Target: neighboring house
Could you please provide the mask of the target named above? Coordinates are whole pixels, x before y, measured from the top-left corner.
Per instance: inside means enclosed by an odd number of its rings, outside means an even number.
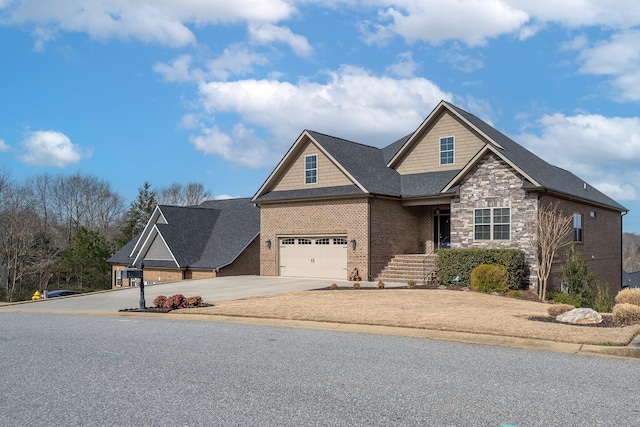
[[[622,287],[625,288],[640,288],[640,271],[634,272],[630,272],[623,271],[623,282]]]
[[[129,286],[129,279],[123,279],[122,271],[130,267],[139,267],[144,263],[144,279],[148,282],[177,281],[187,279],[196,279],[235,275],[259,275],[259,209],[246,198],[206,201],[197,206],[182,207],[158,205],[141,235],[129,242],[107,261],[112,265],[112,287]]]
[[[527,261],[531,264],[530,231],[540,205],[557,202],[564,213],[574,217],[574,238],[597,278],[619,290],[622,279],[621,251],[622,215],[627,209],[568,171],[552,166],[478,118],[442,100],[415,132],[381,149],[306,130],[299,137],[251,200],[260,206],[261,225],[260,266],[262,275],[302,276],[347,279],[357,271],[364,280],[373,280],[381,276],[394,257],[403,254],[430,254],[434,248],[519,248],[525,251]]]

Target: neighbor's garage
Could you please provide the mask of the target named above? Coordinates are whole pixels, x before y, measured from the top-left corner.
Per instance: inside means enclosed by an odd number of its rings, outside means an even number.
[[[279,257],[279,276],[325,278],[347,280],[347,236],[331,237],[306,237],[284,237],[278,239]]]

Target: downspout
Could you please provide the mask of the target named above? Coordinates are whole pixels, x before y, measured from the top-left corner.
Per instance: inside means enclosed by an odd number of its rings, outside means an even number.
[[[619,286],[620,284],[620,289],[622,289],[623,273],[624,269],[623,264],[623,243],[622,239],[623,235],[623,217],[629,212],[627,211],[621,213],[620,232],[620,270],[621,278]]]
[[[367,281],[372,281],[371,274],[371,247],[372,249],[371,240],[371,205],[372,199],[370,196],[367,200],[368,207],[367,218],[367,241],[368,245],[367,250]]]

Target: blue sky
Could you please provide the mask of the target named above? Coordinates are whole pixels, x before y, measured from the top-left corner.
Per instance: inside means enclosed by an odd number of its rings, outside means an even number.
[[[526,1],[522,0],[404,0],[398,1],[228,0],[0,0],[0,168],[17,181],[43,173],[88,173],[106,180],[130,202],[145,180],[158,189],[173,183],[201,182],[217,196],[252,196],[304,128],[381,147],[414,130],[442,98],[484,119],[549,162],[572,171],[631,210],[624,220],[624,231],[640,233],[640,6],[625,0]]]

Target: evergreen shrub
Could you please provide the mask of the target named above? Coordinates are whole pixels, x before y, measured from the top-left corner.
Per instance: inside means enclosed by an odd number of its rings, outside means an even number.
[[[443,284],[450,285],[469,286],[471,273],[474,268],[482,264],[497,264],[506,268],[508,275],[508,285],[510,289],[522,289],[527,269],[524,256],[524,252],[518,249],[483,249],[471,248],[469,249],[442,249],[437,251],[436,264],[438,271],[439,278]]]

